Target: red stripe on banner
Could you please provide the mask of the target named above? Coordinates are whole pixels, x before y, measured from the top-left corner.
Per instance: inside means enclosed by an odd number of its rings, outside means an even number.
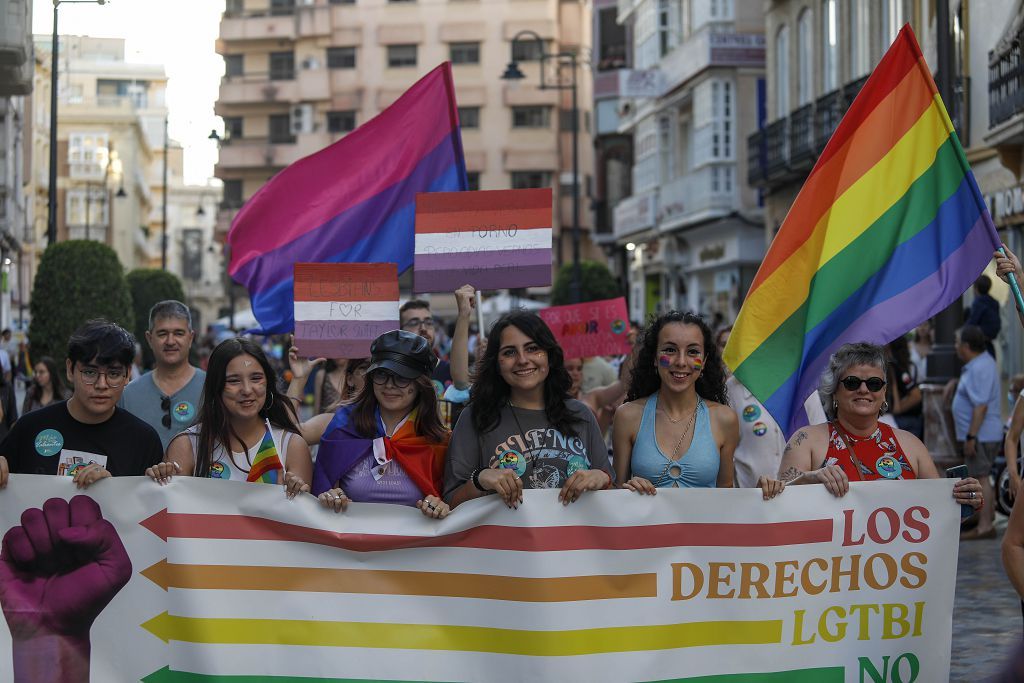
[[[479,231],[482,237],[495,233],[505,233],[510,231],[552,227],[552,207],[547,206],[540,208],[501,208],[478,211],[467,211],[463,210],[421,214],[416,217],[415,234],[467,232],[471,233]]]
[[[431,547],[450,547],[533,552],[577,550],[630,550],[669,547],[768,547],[832,542],[833,519],[821,519],[759,524],[707,523],[683,523],[620,527],[582,526],[531,527],[527,528],[485,525],[443,536],[415,536],[343,533],[306,527],[254,516],[181,513],[170,513],[165,509],[139,523],[165,541],[169,538],[217,539],[303,542],[361,552],[368,552]]]
[[[511,224],[516,224],[522,229],[533,227],[552,227],[553,205],[551,188],[536,189],[422,193],[416,195],[416,222],[415,229],[417,233],[473,231],[487,225],[495,225],[493,229],[506,228]]]
[[[400,297],[397,276],[397,265],[393,263],[294,263],[294,301],[368,302],[373,301],[398,301]]]

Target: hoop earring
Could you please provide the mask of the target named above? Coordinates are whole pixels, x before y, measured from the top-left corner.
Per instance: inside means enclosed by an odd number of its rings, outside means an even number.
[[[883,403],[881,407],[879,412],[879,416],[881,416],[885,414],[889,409],[889,405],[887,401],[883,401]]]
[[[275,396],[272,391],[268,391],[267,400],[263,408],[263,412],[267,413],[273,405],[275,400]]]

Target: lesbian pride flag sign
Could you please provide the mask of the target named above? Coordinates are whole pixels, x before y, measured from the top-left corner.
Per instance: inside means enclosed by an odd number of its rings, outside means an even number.
[[[371,342],[379,335],[399,328],[399,293],[396,263],[296,263],[294,267],[294,296],[295,344],[301,355],[312,357],[343,358],[361,358],[369,356]]]
[[[416,196],[415,245],[413,288],[415,292],[450,292],[468,283],[479,290],[547,286],[552,283],[552,192],[550,188],[540,189],[422,193]]]

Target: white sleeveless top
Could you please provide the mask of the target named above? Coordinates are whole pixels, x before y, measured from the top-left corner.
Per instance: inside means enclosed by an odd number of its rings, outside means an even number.
[[[245,452],[233,452],[230,457],[223,445],[218,444],[212,453],[211,462],[208,478],[246,482],[249,470],[262,442],[262,438],[256,444]],[[287,467],[286,460],[287,449],[291,439],[295,434],[289,431],[278,428],[271,428],[271,435],[283,466]],[[193,451],[193,458],[196,463],[192,475],[197,476],[198,437],[199,425],[193,425],[180,433],[188,438]]]

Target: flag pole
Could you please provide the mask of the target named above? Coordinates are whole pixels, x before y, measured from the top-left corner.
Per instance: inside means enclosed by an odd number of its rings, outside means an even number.
[[[1024,316],[1024,298],[1022,295],[1019,284],[1013,272],[1007,273],[1008,278],[1007,279],[1013,293],[1017,310]],[[1001,246],[998,250],[1004,257],[1007,257],[1005,248]]]
[[[476,307],[478,318],[478,333],[482,336],[486,334],[484,327],[484,319],[482,309],[482,295],[480,290],[476,290],[475,293],[476,303]],[[1018,298],[1019,300],[1019,293]]]

